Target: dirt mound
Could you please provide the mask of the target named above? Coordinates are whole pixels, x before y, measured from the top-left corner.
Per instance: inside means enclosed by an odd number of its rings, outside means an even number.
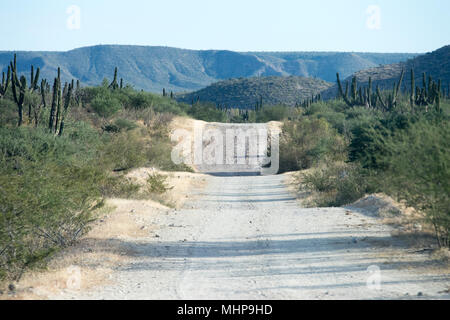
[[[379,217],[383,218],[388,217],[398,216],[403,213],[398,203],[390,197],[383,194],[372,194],[366,196],[363,198],[346,207],[346,208],[350,209],[375,217]]]

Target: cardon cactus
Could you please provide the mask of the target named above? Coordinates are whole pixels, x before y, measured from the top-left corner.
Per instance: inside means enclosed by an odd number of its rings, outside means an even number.
[[[5,80],[5,74],[6,73],[2,72],[2,81],[0,85],[0,99],[1,99],[5,96],[9,86],[10,82],[11,73],[11,69],[9,65],[8,67],[7,74]]]

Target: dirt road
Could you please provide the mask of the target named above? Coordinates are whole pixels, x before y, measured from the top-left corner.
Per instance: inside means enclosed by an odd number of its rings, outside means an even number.
[[[186,202],[182,210],[173,210],[155,216],[151,224],[159,226],[149,236],[127,243],[136,253],[129,263],[117,269],[112,276],[113,284],[85,292],[67,292],[52,298],[65,299],[375,299],[393,299],[424,298],[449,299],[450,276],[437,272],[427,264],[425,254],[409,252],[401,242],[390,237],[390,228],[374,218],[342,208],[301,208],[286,186],[286,176],[218,176],[210,175],[205,188],[191,191],[194,200]]]

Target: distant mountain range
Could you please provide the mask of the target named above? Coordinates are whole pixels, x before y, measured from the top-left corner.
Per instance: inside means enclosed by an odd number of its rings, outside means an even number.
[[[406,71],[402,87],[404,91],[410,91],[411,80],[410,71],[414,68],[416,85],[422,86],[422,81],[423,73],[426,73],[426,77],[430,76],[435,80],[441,79],[443,88],[449,91],[450,79],[450,45],[441,48],[435,51],[421,55],[403,62],[395,63],[358,71],[343,81],[350,83],[353,76],[355,76],[361,85],[367,85],[370,76],[372,78],[374,87],[378,85],[381,89],[392,89],[394,82],[398,82],[402,70]],[[332,98],[336,96],[338,90],[336,84],[322,93],[323,98]]]
[[[159,93],[164,88],[169,91],[182,92],[198,90],[218,81],[233,78],[267,76],[292,76],[311,77],[334,82],[336,72],[340,72],[342,78],[348,77],[355,72],[385,64],[397,63],[417,56],[417,54],[403,53],[348,53],[326,52],[240,52],[209,50],[204,51],[188,50],[166,47],[136,46],[101,45],[81,48],[65,52],[17,52],[19,72],[29,74],[31,64],[41,68],[42,76],[49,79],[54,79],[58,65],[61,69],[63,81],[78,79],[85,85],[98,85],[106,77],[112,79],[115,66],[119,68],[119,77],[136,88]],[[14,51],[0,51],[0,70],[6,71],[8,65],[13,56]]]
[[[217,82],[205,88],[195,92],[175,96],[178,101],[189,103],[199,100],[205,102],[212,102],[217,105],[231,107],[237,107],[244,108],[253,107],[262,100],[263,104],[268,105],[276,105],[280,104],[293,106],[332,86],[332,84],[319,79],[292,76],[284,77],[270,76],[272,77],[259,77],[234,79]]]

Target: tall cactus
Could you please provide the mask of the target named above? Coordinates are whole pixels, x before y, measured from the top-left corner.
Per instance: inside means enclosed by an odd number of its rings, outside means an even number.
[[[352,78],[352,82],[350,88],[351,97],[348,96],[349,88],[348,81],[346,84],[345,93],[344,91],[340,80],[340,76],[339,73],[336,74],[337,78],[337,83],[338,87],[339,95],[349,107],[361,106],[365,105],[364,101],[365,99],[363,93],[363,88],[358,89],[357,78],[355,77]]]
[[[338,87],[339,97],[343,98],[345,102],[348,106],[353,107],[353,105],[348,98],[348,84],[347,82],[345,93],[344,93],[342,85],[340,80],[340,76],[339,73],[336,74],[337,78],[337,83]]]
[[[31,95],[32,94],[37,90],[38,90],[38,83],[40,72],[40,68],[37,68],[36,72],[36,76],[34,73],[34,67],[35,66],[31,65],[31,69],[30,86],[28,91]],[[31,101],[28,104],[28,120],[31,125],[32,121],[32,111],[33,109],[35,113],[39,107],[38,105],[33,105]]]
[[[114,76],[113,80],[109,86],[108,88],[114,90],[115,90],[119,89],[119,85],[117,80],[118,76],[118,69],[119,68],[115,67]]]
[[[387,99],[388,100],[384,101],[381,91],[377,85],[377,87],[376,91],[378,99],[384,111],[388,111],[391,110],[397,106],[397,102],[398,96],[401,90],[401,86],[404,78],[404,70],[402,70],[399,81],[398,82],[394,82],[393,87],[392,93],[388,95]]]
[[[416,89],[415,84],[415,76],[414,69],[411,69],[411,84],[410,101],[411,109],[413,109],[415,105],[415,94],[416,96],[415,89]]]
[[[31,68],[30,87],[27,87],[27,82],[25,76],[21,76],[19,81],[17,69],[17,56],[18,55],[14,54],[14,59],[10,62],[10,66],[7,70],[11,69],[11,82],[14,100],[17,105],[18,109],[18,126],[21,126],[23,123],[23,107],[26,93],[32,94],[36,90],[38,89],[38,81],[40,73],[40,68],[37,68],[35,75],[34,67],[32,64]],[[32,107],[31,102],[28,106],[28,117],[30,123]]]
[[[9,65],[8,67],[7,74],[5,80],[5,74],[6,73],[2,72],[2,81],[0,85],[0,99],[1,99],[5,96],[9,86],[10,82],[11,74],[11,69]]]
[[[18,107],[18,126],[20,127],[23,123],[23,107],[27,83],[25,76],[21,76],[20,81],[16,82],[15,80],[11,81],[12,87],[13,97]]]
[[[411,73],[411,107],[420,106],[426,107],[426,110],[428,110],[428,106],[435,105],[436,109],[440,112],[441,111],[440,106],[442,95],[442,81],[439,79],[437,83],[433,80],[430,74],[427,79],[426,73],[422,73],[422,88],[415,85],[414,71],[412,68]]]
[[[74,88],[72,88],[74,100],[75,100],[77,108],[82,106],[82,92],[80,82],[78,79],[76,82],[76,87]]]
[[[367,102],[367,106],[370,108],[372,108],[373,104],[372,99],[372,79],[370,76],[369,79],[367,93],[368,98]],[[375,103],[376,105],[376,102]]]
[[[58,135],[61,136],[63,133],[65,123],[65,119],[72,99],[73,87],[74,89],[73,80],[72,83],[68,85],[68,89],[64,92],[66,92],[64,96],[64,108],[62,112],[62,114],[60,126]]]
[[[55,125],[54,132],[56,133],[59,126],[60,118],[61,120],[62,106],[62,98],[61,85],[61,81],[60,83],[57,94],[57,100],[56,105],[57,107],[56,112]],[[67,83],[65,83],[64,91],[67,91]]]
[[[41,82],[40,88],[40,92],[42,100],[42,104],[45,109],[47,106],[46,97],[48,84],[46,79],[43,79]]]
[[[53,132],[56,130],[55,126],[56,110],[57,112],[58,96],[59,96],[58,92],[60,92],[60,68],[58,68],[58,74],[56,78],[54,79],[53,90],[52,102],[51,107],[49,121],[49,127],[48,125],[49,130]]]
[[[29,88],[31,92],[33,92],[39,88],[38,86],[38,82],[40,74],[40,68],[38,67],[36,71],[36,73],[34,76],[34,67],[35,66],[31,65],[31,75],[30,88]]]

